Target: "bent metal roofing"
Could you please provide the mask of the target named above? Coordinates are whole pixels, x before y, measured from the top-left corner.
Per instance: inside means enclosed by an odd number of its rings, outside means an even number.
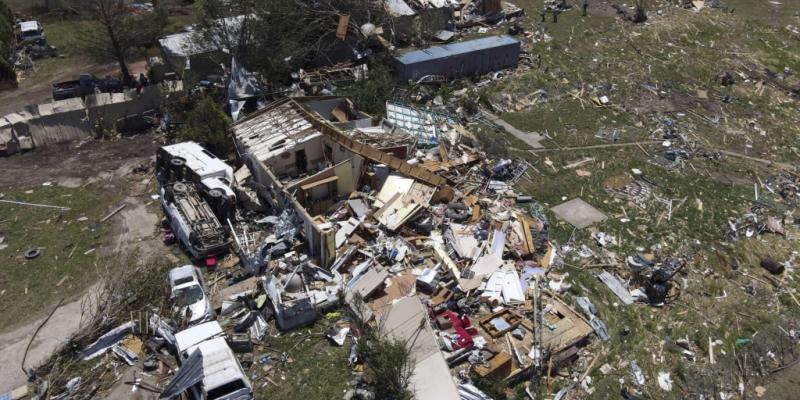
[[[418,62],[467,54],[477,51],[510,45],[519,44],[517,40],[508,36],[503,35],[488,37],[445,45],[416,50],[400,55],[395,58],[402,64],[413,64]]]

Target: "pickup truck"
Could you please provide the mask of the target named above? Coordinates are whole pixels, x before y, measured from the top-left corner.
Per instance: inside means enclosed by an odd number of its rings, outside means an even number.
[[[120,92],[124,89],[124,85],[119,79],[111,77],[102,80],[90,74],[81,74],[78,80],[58,82],[52,85],[52,94],[54,100],[62,100],[77,97],[84,97],[97,91],[105,93],[110,92]]]

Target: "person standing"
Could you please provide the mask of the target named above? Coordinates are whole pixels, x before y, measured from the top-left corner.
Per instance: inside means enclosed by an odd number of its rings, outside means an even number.
[[[588,0],[582,0],[582,17],[586,17],[588,14],[587,9],[588,11]]]

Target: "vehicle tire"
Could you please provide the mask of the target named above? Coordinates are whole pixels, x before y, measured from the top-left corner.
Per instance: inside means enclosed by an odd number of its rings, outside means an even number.
[[[174,192],[179,193],[184,193],[188,191],[188,188],[186,184],[182,182],[176,182],[172,187]]]
[[[170,160],[170,164],[174,167],[180,168],[184,166],[186,164],[186,160],[183,158],[179,157],[175,157]]]
[[[33,248],[26,250],[24,253],[24,258],[27,260],[32,260],[40,256],[41,254],[41,249],[37,248]]]
[[[216,199],[221,198],[224,196],[224,192],[220,189],[212,189],[208,191],[208,195],[211,197]]]
[[[193,245],[195,245],[199,243],[200,242],[199,237],[196,232],[191,232],[189,236],[189,242]]]

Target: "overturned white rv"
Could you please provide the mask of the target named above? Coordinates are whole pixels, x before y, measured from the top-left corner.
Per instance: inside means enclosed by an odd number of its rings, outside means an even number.
[[[227,164],[197,143],[192,141],[163,146],[157,152],[157,171],[159,182],[176,181],[189,181],[201,185],[213,197],[227,196],[231,200],[235,201],[235,195],[231,187],[234,178],[232,167]]]
[[[231,241],[224,223],[233,213],[236,202],[236,196],[230,186],[233,179],[233,171],[231,167],[195,142],[186,142],[161,147],[157,154],[157,177],[161,186],[160,193],[161,203],[177,241],[195,259],[208,259],[207,263],[213,265],[214,257],[227,251]]]
[[[161,203],[177,241],[195,259],[208,259],[226,252],[230,243],[226,230],[210,207],[199,195],[193,184],[180,182],[163,185],[160,192]]]

